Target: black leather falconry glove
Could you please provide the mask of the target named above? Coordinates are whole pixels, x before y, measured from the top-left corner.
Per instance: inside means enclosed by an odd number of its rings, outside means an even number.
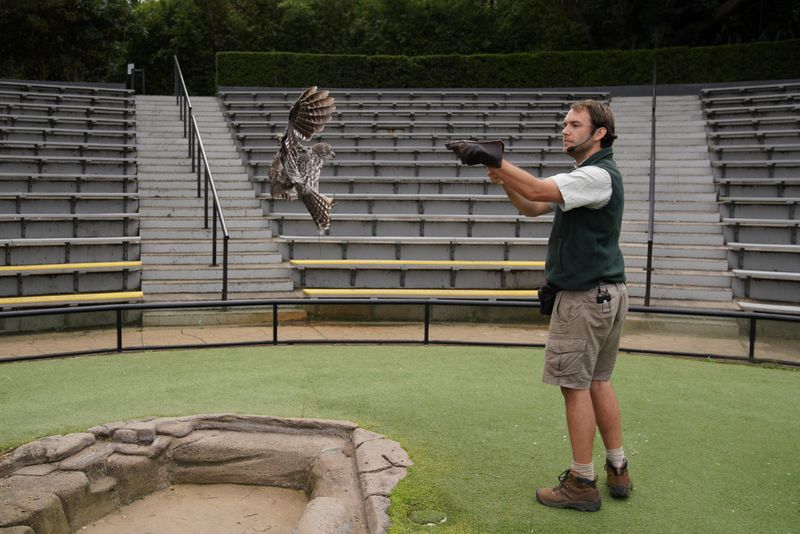
[[[454,152],[464,165],[484,165],[490,167],[499,168],[503,159],[504,147],[504,143],[499,140],[482,142],[463,140],[449,142],[445,144],[446,148]]]

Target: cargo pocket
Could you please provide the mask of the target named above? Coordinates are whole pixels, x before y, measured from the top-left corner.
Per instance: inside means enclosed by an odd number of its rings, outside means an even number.
[[[551,339],[547,341],[545,352],[545,368],[546,374],[555,377],[564,377],[579,374],[583,366],[583,357],[585,352],[587,341],[584,339]]]

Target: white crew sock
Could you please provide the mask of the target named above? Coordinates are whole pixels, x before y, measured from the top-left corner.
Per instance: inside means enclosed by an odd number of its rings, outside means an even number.
[[[622,447],[619,448],[607,450],[607,458],[608,462],[612,464],[616,468],[620,468],[624,465],[625,461],[625,456],[624,451]]]
[[[587,479],[591,481],[595,480],[595,474],[594,470],[593,463],[585,464],[576,463],[573,458],[572,463],[571,470],[580,477]]]

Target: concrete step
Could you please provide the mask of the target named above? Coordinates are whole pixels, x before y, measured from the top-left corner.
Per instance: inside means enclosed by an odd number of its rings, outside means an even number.
[[[139,170],[143,172],[160,172],[153,168],[159,168],[168,172],[186,172],[186,170],[191,168],[191,159],[187,158],[176,158],[162,157],[157,153],[151,153],[145,158],[140,157]],[[236,157],[223,158],[219,157],[212,160],[209,156],[209,162],[212,172],[219,167],[238,167],[242,166],[242,162],[240,158]]]
[[[197,292],[190,294],[183,292],[167,293],[169,292],[159,293],[145,294],[145,301],[150,302],[171,302],[194,301],[215,301],[221,299],[221,291],[213,292]],[[302,293],[293,289],[282,289],[273,291],[269,290],[265,291],[231,291],[229,287],[228,300],[251,300],[274,299],[303,298]]]
[[[654,237],[654,241],[660,244],[669,245],[716,246],[720,247],[725,243],[722,234],[693,233],[661,232]],[[646,232],[623,232],[620,237],[620,242],[625,244],[632,243],[646,243],[647,237]]]
[[[150,254],[201,253],[207,253],[210,259],[212,247],[211,239],[193,240],[165,239],[147,239],[141,242],[140,248],[142,257]],[[272,240],[239,238],[229,240],[229,254],[242,252],[263,253],[279,253],[279,245]],[[220,257],[223,246],[220,239],[217,246]]]
[[[175,162],[180,161],[180,165],[185,165],[191,168],[191,161],[189,158],[188,147],[175,144],[171,145],[165,145],[158,147],[143,147],[138,150],[147,150],[154,162],[171,160]],[[204,138],[204,146],[206,155],[211,165],[217,159],[226,159],[237,154],[233,148],[223,144],[207,144]]]
[[[653,284],[651,287],[651,298],[658,299],[664,299],[688,301],[704,301],[729,303],[732,299],[732,293],[730,289],[718,288],[720,289],[709,288],[702,286],[680,286],[660,284]],[[630,283],[628,286],[628,292],[631,297],[644,297],[645,293],[645,284],[641,283]]]
[[[155,266],[151,265],[142,270],[142,280],[147,282],[162,281],[190,280],[194,281],[214,279],[222,275],[222,263],[216,266],[194,264],[188,265],[172,264]],[[231,262],[229,257],[228,277],[230,281],[268,280],[277,279],[285,280],[291,277],[291,267],[284,263],[274,264],[244,264]]]
[[[191,183],[196,185],[197,181],[197,171],[191,171],[191,166],[181,172],[161,173],[139,172],[138,177],[142,187],[146,187],[150,185],[157,185],[166,181],[170,181]],[[215,183],[230,182],[243,182],[248,183],[249,179],[246,173],[241,172],[233,168],[224,168],[222,169],[212,169],[212,171]],[[204,179],[202,172],[200,178],[202,183]]]
[[[190,229],[201,228],[205,222],[203,216],[195,217],[159,217],[147,216],[145,217],[140,217],[140,230],[157,230]],[[264,221],[263,217],[233,217],[226,215],[226,224],[230,230],[242,230],[246,229],[250,230],[255,229],[260,230],[264,230]]]
[[[163,149],[188,151],[188,139],[184,137],[179,136],[177,137],[162,137],[164,138],[151,137],[137,139],[136,149],[154,150]],[[236,149],[236,145],[230,135],[225,136],[221,135],[205,135],[201,132],[204,146],[208,149],[211,146],[218,147],[230,147],[232,150]]]
[[[154,281],[142,280],[142,289],[146,296],[155,293],[167,293],[174,294],[182,292],[191,293],[220,293],[222,289],[221,270],[219,271],[220,281],[202,280],[190,280],[186,279],[180,280]],[[269,279],[238,280],[228,280],[228,290],[235,292],[262,292],[293,291],[293,282],[289,279]]]
[[[655,269],[686,269],[696,271],[704,271],[727,272],[728,267],[728,263],[726,259],[713,259],[682,257],[672,257],[654,256],[652,259],[652,267]],[[641,269],[643,273],[646,268],[647,263],[647,259],[646,255],[639,256],[631,254],[627,254],[624,259],[627,270]]]
[[[659,242],[654,242],[653,247],[653,253],[655,257],[664,258],[689,258],[700,259],[723,260],[727,259],[727,248],[723,246],[718,246],[714,247],[710,246],[684,245],[666,244]],[[624,242],[620,243],[620,247],[625,257],[632,256],[646,256],[647,251],[646,236],[644,236],[644,240],[640,242]]]
[[[197,180],[177,180],[170,178],[170,179],[144,184],[140,184],[139,190],[140,196],[148,196],[148,194],[155,194],[164,195],[171,192],[177,194],[174,196],[185,196],[185,192],[196,195],[197,189]],[[214,180],[215,186],[219,195],[225,192],[234,191],[245,191],[252,192],[253,189],[252,184],[243,180],[217,180],[215,175]],[[201,192],[205,187],[205,183],[201,178]]]
[[[203,207],[187,208],[168,207],[160,208],[149,207],[151,208],[140,209],[140,220],[151,218],[190,217],[202,220],[204,216],[204,211]],[[264,212],[261,208],[248,208],[240,209],[236,208],[226,209],[223,208],[225,212],[226,221],[234,217],[261,218],[263,223]]]
[[[172,207],[184,208],[193,207],[202,207],[204,204],[204,198],[177,197],[155,196],[145,196],[139,199],[140,209]],[[224,210],[239,208],[246,208],[255,209],[261,207],[261,202],[255,198],[237,197],[221,198],[221,202]]]
[[[663,234],[672,234],[676,233],[685,234],[710,234],[719,235],[720,227],[720,223],[698,223],[676,222],[668,222],[656,221],[654,225],[654,236],[657,238]],[[623,232],[641,232],[646,233],[648,230],[648,222],[645,220],[639,221],[623,220]]]
[[[210,246],[208,251],[189,253],[178,253],[174,252],[160,253],[149,252],[141,254],[141,260],[144,265],[150,267],[176,265],[192,268],[197,265],[210,265],[211,261]],[[255,252],[244,252],[240,251],[233,253],[229,252],[229,263],[234,261],[239,265],[262,264],[280,264],[284,261],[278,252],[267,252],[263,253]],[[221,251],[219,248],[217,261],[221,263]]]
[[[158,227],[145,227],[141,233],[146,236],[148,240],[155,240],[174,239],[183,241],[202,240],[206,240],[210,243],[212,236],[212,229],[170,227],[166,228]],[[230,240],[249,239],[269,239],[273,236],[270,228],[250,228],[238,229],[229,227]],[[220,240],[222,236],[221,228],[218,224],[217,231],[217,236]],[[211,220],[209,224],[211,227]]]
[[[682,269],[659,269],[654,269],[651,275],[651,279],[652,283],[664,286],[670,285],[681,286],[700,286],[711,288],[721,288],[726,290],[730,290],[731,282],[731,275],[726,271],[697,271]],[[632,283],[639,283],[644,284],[646,280],[646,273],[645,269],[627,269],[626,274],[627,280]]]

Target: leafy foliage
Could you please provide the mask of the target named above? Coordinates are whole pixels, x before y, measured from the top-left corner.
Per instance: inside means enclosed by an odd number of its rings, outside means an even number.
[[[0,2],[0,77],[42,80],[86,81],[103,81],[124,70],[125,48],[134,24],[132,9],[127,0],[32,0],[23,2]]]
[[[710,47],[676,47],[664,49],[550,52],[503,54],[412,56],[337,55],[293,53],[222,52],[217,55],[217,86],[262,86],[299,87],[317,84],[332,87],[568,87],[647,84],[651,82],[653,60],[657,62],[659,83],[704,83],[767,79],[784,79],[796,76],[795,58],[800,54],[800,39],[770,43],[759,43]]]
[[[717,45],[800,38],[800,3],[777,0],[721,0],[642,2],[638,0],[377,0],[28,0],[0,2],[0,77],[64,80],[122,81],[126,62],[134,62],[147,73],[148,92],[172,92],[172,55],[179,55],[190,92],[211,94],[214,89],[213,69],[216,53],[228,50],[383,56],[441,56],[604,50],[650,50],[663,47]],[[442,61],[403,63],[402,73],[416,72],[428,80],[419,84],[435,83],[422,68]],[[434,80],[460,79],[457,71],[444,78],[440,68]],[[380,69],[385,63],[376,59],[374,67]]]

